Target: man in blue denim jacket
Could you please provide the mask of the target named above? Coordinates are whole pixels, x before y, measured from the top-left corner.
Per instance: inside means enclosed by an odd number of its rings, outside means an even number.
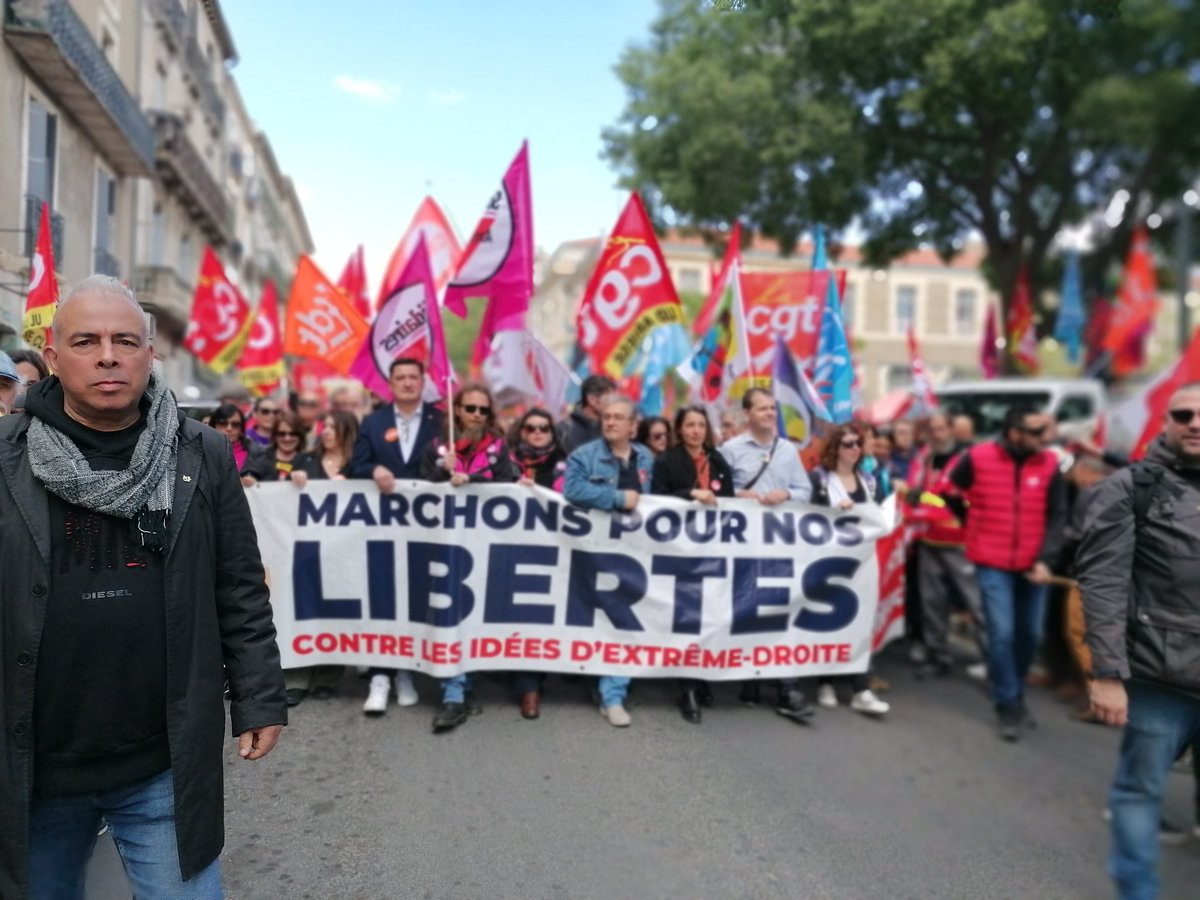
[[[564,488],[565,497],[570,502],[593,509],[626,512],[636,509],[641,494],[648,493],[654,459],[649,449],[633,441],[637,423],[635,405],[628,398],[614,395],[607,400],[601,410],[602,437],[578,448],[568,457]],[[600,710],[612,726],[625,727],[632,723],[624,705],[631,678],[616,676],[603,676],[599,678]]]

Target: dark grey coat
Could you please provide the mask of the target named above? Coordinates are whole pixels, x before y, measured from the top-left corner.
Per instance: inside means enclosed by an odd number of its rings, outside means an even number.
[[[285,693],[269,599],[253,524],[226,437],[188,418],[181,426],[174,506],[168,522],[168,549],[164,567],[167,647],[167,723],[176,805],[176,829],[183,877],[191,877],[215,859],[223,845],[223,789],[224,677],[229,674],[233,734],[286,721]],[[48,495],[29,467],[26,438],[29,416],[0,417],[0,742],[0,897],[18,897],[26,895],[32,768],[34,687],[51,569]]]
[[[1082,594],[1094,676],[1152,681],[1200,695],[1200,464],[1183,462],[1160,438],[1152,444],[1146,460],[1164,467],[1163,481],[1156,489],[1140,533],[1135,533],[1132,474],[1128,468],[1118,472],[1093,488],[1076,558],[1077,576]]]

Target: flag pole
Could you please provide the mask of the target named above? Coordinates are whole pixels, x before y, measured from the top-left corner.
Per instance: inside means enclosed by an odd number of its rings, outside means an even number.
[[[449,442],[450,446],[449,452],[453,453],[455,445],[455,424],[454,417],[453,384],[452,375],[448,373],[446,377],[446,394],[449,404],[448,417],[447,415]]]

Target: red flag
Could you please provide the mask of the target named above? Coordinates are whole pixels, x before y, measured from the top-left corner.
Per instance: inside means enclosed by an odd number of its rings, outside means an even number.
[[[290,378],[290,389],[296,393],[311,392],[324,395],[324,382],[330,379],[342,377],[339,373],[321,359],[302,359],[294,362],[291,367]]]
[[[47,202],[42,204],[41,215],[35,251],[30,268],[30,282],[27,294],[22,329],[25,343],[40,351],[48,344],[50,328],[58,301],[58,290],[52,244],[50,206]]]
[[[740,219],[734,223],[719,271],[714,274],[709,293],[693,324],[693,333],[698,336],[704,336],[711,327],[723,296],[726,277],[731,265],[736,260],[740,261],[741,232]]]
[[[820,326],[828,290],[828,279],[833,276],[839,296],[845,295],[846,271],[826,269],[808,271],[740,273],[745,312],[747,343],[752,369],[758,372],[770,371],[774,361],[776,335],[782,335],[793,358],[802,370],[811,371],[815,362]],[[847,343],[851,344],[851,336],[847,331]]]
[[[368,293],[367,280],[363,245],[359,244],[350,256],[337,282],[337,287],[343,290],[351,301],[356,311],[365,320],[369,320],[371,316],[371,305]]]
[[[237,363],[239,379],[255,397],[263,397],[273,393],[279,386],[284,372],[283,359],[283,337],[279,322],[277,293],[273,281],[268,280],[264,283],[262,295],[245,348]]]
[[[1175,366],[1162,372],[1139,391],[1118,405],[1110,414],[1120,433],[1139,435],[1138,440],[1131,455],[1134,460],[1143,457],[1149,445],[1161,431],[1171,395],[1184,384],[1200,381],[1200,328],[1194,332],[1189,344]]]
[[[1027,269],[1023,265],[1020,270],[1012,299],[1008,311],[1006,332],[1012,361],[1022,371],[1027,374],[1036,374],[1039,369],[1036,328],[1035,324],[1030,281]]]
[[[577,314],[577,333],[580,346],[589,359],[592,372],[605,372],[617,378],[621,378],[648,334],[657,327],[682,323],[682,310],[654,232],[639,195],[633,192],[604,248],[586,289]]]
[[[427,196],[422,201],[389,260],[376,302],[376,310],[396,291],[400,278],[414,251],[419,238],[424,236],[429,254],[435,286],[439,296],[455,273],[462,254],[460,242],[443,211],[433,198]]]
[[[356,311],[340,290],[334,286],[307,255],[300,257],[287,306],[284,349],[288,354],[323,360],[341,374],[347,374],[369,330],[370,326]]]
[[[184,340],[184,346],[217,373],[223,373],[233,365],[242,350],[252,322],[250,306],[236,286],[229,280],[221,263],[211,247],[206,246]]]
[[[929,415],[937,409],[938,405],[937,399],[933,392],[927,370],[920,352],[914,329],[910,323],[907,333],[907,339],[910,359],[912,382],[912,393],[918,403],[925,408],[918,415]]]
[[[997,377],[1000,369],[999,358],[996,313],[994,305],[989,303],[987,308],[984,332],[980,347],[979,358],[980,369],[984,377],[989,379]]]
[[[1146,229],[1139,225],[1134,231],[1118,293],[1118,299],[1110,325],[1104,336],[1103,348],[1112,354],[1112,373],[1117,376],[1129,375],[1144,363],[1144,341],[1159,310],[1156,275]]]

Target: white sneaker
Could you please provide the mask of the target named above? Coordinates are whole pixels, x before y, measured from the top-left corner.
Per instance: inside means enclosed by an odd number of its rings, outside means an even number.
[[[917,665],[925,663],[928,659],[928,652],[926,646],[922,643],[913,641],[909,646],[909,650],[908,654],[910,663]]]
[[[628,727],[631,723],[631,717],[622,705],[618,704],[600,709],[601,714],[605,716],[611,725],[615,727]]]
[[[966,675],[971,679],[977,681],[987,681],[987,665],[983,662],[977,662],[966,666],[965,671]]]
[[[363,706],[363,712],[369,716],[381,716],[386,712],[391,683],[389,676],[382,674],[376,674],[371,679],[368,696]]]
[[[868,689],[855,694],[852,699],[850,705],[853,710],[865,715],[879,717],[885,715],[890,709],[890,704],[877,698],[873,692]]]
[[[816,696],[817,702],[820,707],[827,709],[835,709],[838,705],[838,700],[835,688],[830,684],[822,684],[818,686]]]
[[[397,700],[397,705],[401,707],[407,707],[416,705],[419,699],[416,691],[411,673],[401,671],[395,677],[395,685]]]

